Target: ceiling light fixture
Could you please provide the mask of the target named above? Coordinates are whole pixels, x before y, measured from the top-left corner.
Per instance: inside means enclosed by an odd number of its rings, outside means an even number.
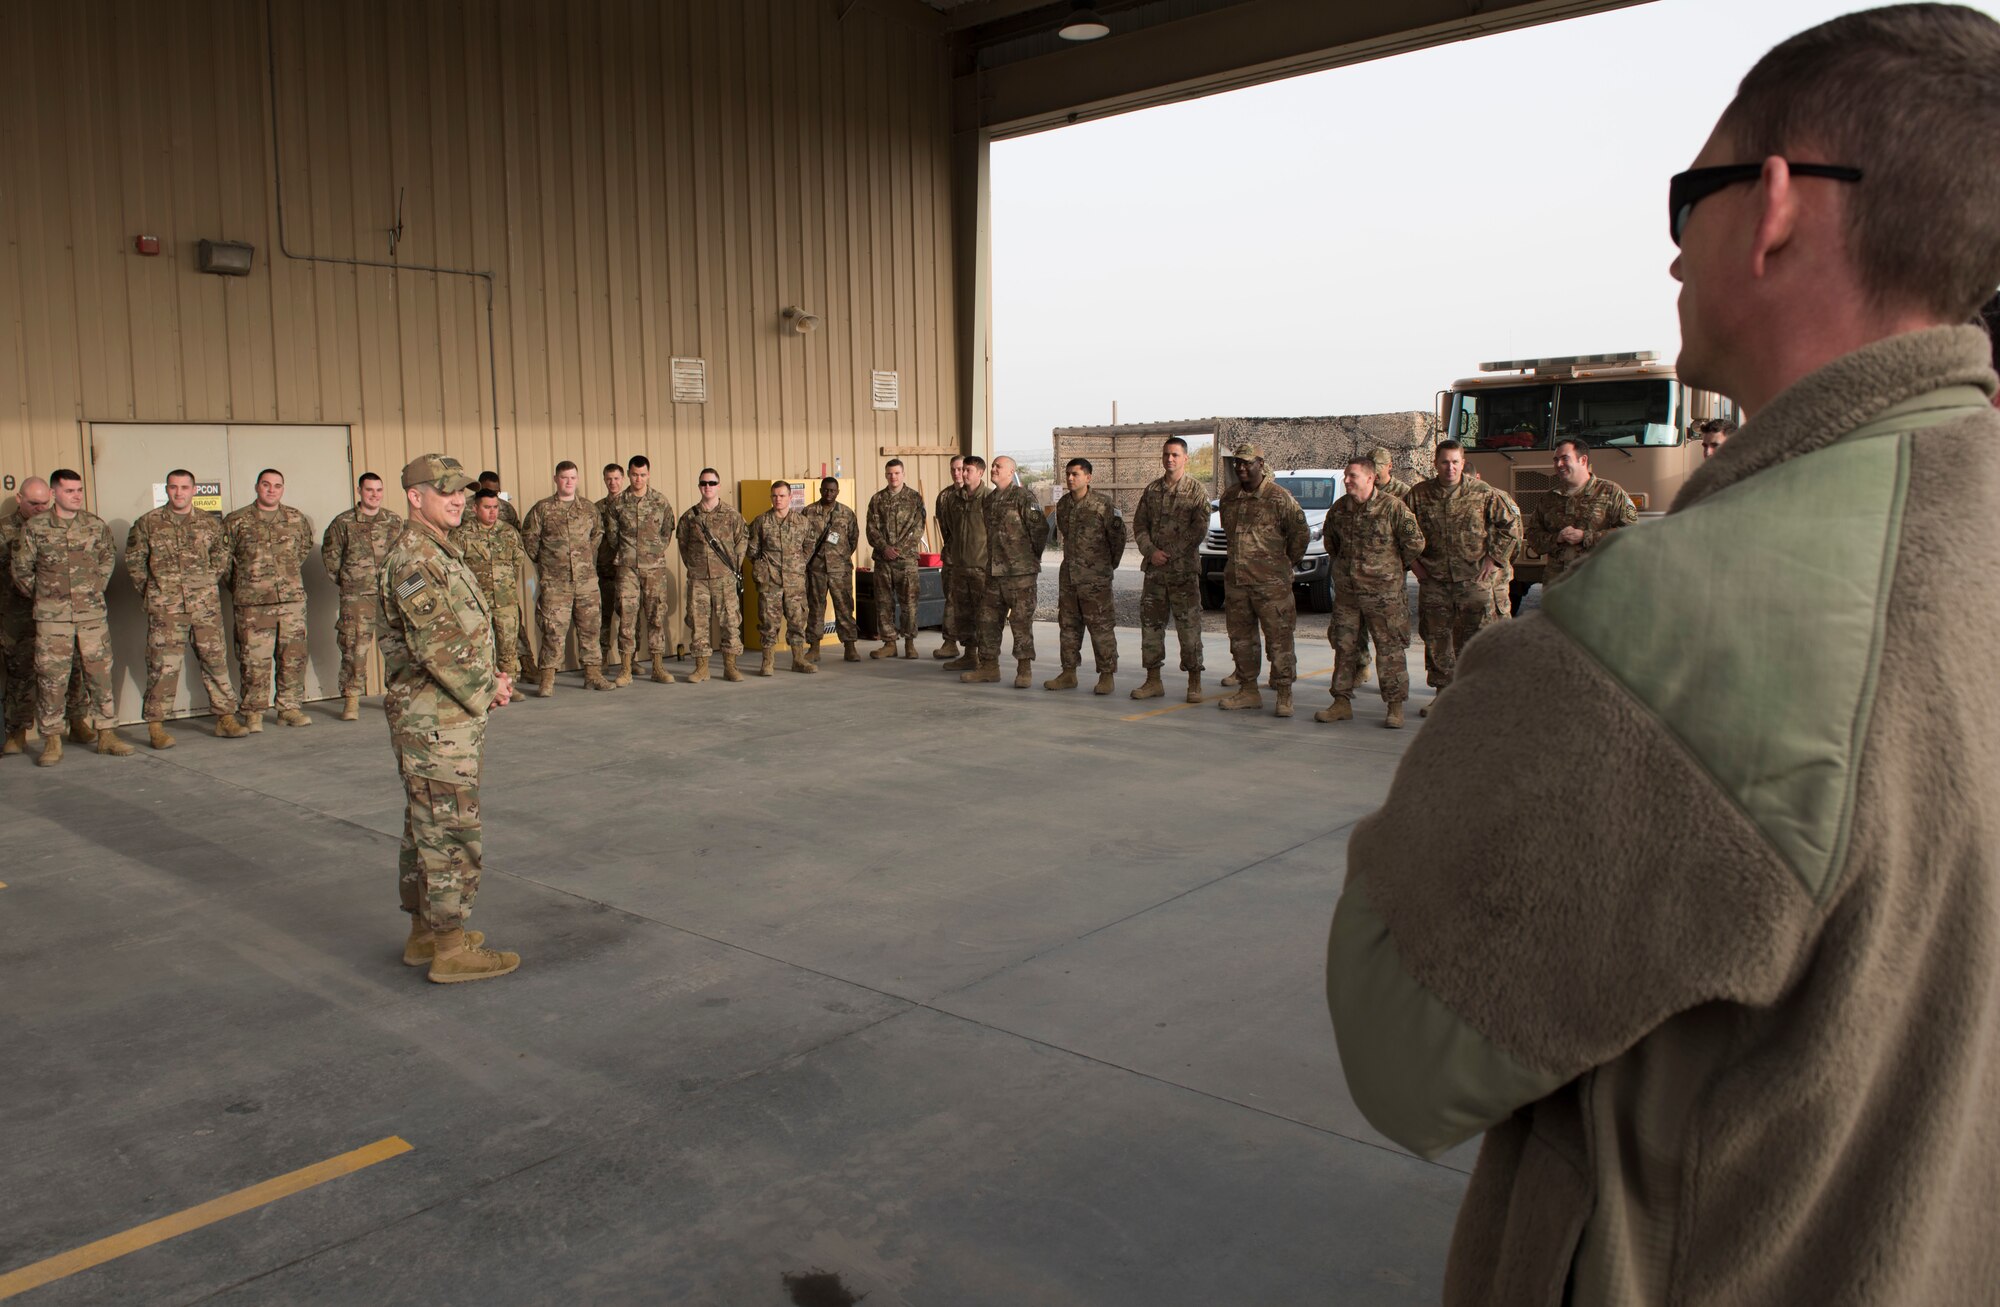
[[[1057,32],[1058,37],[1069,41],[1080,42],[1096,40],[1108,35],[1111,29],[1092,7],[1084,3],[1074,8]]]

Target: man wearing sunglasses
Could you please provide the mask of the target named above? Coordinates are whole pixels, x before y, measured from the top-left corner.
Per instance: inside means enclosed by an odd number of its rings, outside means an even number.
[[[1986,691],[2000,590],[2000,381],[1971,314],[2000,279],[2000,23],[1965,7],[1922,4],[1854,12],[1787,41],[1758,61],[1671,198],[1685,383],[1730,396],[1749,417],[1725,455],[1697,468],[1663,520],[1616,531],[1531,614],[1471,640],[1445,699],[1403,758],[1384,809],[1356,826],[1329,948],[1329,1000],[1354,1100],[1382,1132],[1427,1158],[1486,1131],[1446,1267],[1443,1302],[1936,1303],[1990,1300],[2000,1273],[1991,1223],[2000,1183],[2000,1041],[1992,1037],[2000,951],[2000,697]],[[1545,764],[1493,778],[1493,748]]]
[[[680,516],[675,535],[687,575],[687,621],[691,630],[690,648],[697,662],[688,682],[702,683],[708,680],[712,645],[710,625],[713,620],[721,636],[724,681],[739,682],[743,679],[736,662],[742,650],[741,570],[748,541],[748,526],[737,511],[719,500],[721,478],[714,468],[703,468],[698,475],[699,501]]]

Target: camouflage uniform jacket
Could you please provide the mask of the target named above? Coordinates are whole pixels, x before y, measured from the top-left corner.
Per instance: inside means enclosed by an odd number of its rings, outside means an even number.
[[[525,597],[526,555],[517,531],[503,521],[489,527],[468,518],[448,536],[468,569],[473,573],[490,608],[521,607]]]
[[[26,523],[17,513],[10,512],[0,518],[0,616],[26,618],[32,601],[16,587],[12,580],[11,561]]]
[[[597,515],[598,529],[596,563],[596,570],[599,576],[611,575],[614,571],[616,562],[616,546],[614,516],[616,508],[616,500],[625,497],[622,490],[617,496],[609,496],[595,503],[594,507]]]
[[[1400,501],[1407,502],[1414,488],[1413,484],[1396,476],[1392,473],[1377,478],[1377,487],[1386,491]]]
[[[962,487],[955,484],[942,488],[935,498],[932,517],[936,525],[942,563],[948,567],[957,567],[961,561],[957,558],[954,530],[957,518],[955,501],[962,496]]]
[[[953,518],[950,529],[957,566],[985,574],[990,564],[990,551],[984,507],[994,492],[991,484],[982,480],[976,490],[960,489],[951,504]]]
[[[1290,582],[1294,566],[1303,559],[1311,536],[1304,513],[1294,497],[1267,475],[1255,492],[1243,490],[1239,484],[1228,487],[1221,498],[1220,516],[1229,549],[1224,584],[1232,586]]]
[[[283,503],[275,510],[265,513],[255,501],[228,514],[222,523],[230,558],[229,573],[234,601],[238,606],[301,602],[306,598],[302,572],[303,563],[314,552],[314,531],[309,516]]]
[[[720,501],[712,511],[703,512],[699,503],[684,511],[679,519],[676,535],[688,578],[721,579],[740,571],[747,543],[747,526],[738,512]],[[729,560],[726,566],[709,542],[711,536]]]
[[[1072,491],[1058,502],[1055,515],[1063,549],[1060,574],[1072,577],[1107,577],[1118,567],[1126,542],[1126,526],[1106,494],[1094,492],[1080,498]]]
[[[1017,481],[1005,490],[994,489],[984,500],[983,510],[988,546],[988,574],[993,577],[1013,577],[1039,574],[1048,537],[1049,520],[1030,492]]]
[[[522,533],[524,551],[537,568],[543,585],[586,589],[597,584],[597,553],[600,530],[597,507],[578,496],[567,502],[551,495],[530,508]]]
[[[1346,493],[1329,510],[1325,524],[1325,540],[1334,561],[1334,575],[1338,588],[1349,593],[1402,592],[1405,574],[1425,551],[1426,540],[1413,513],[1401,499],[1378,488],[1365,504]]]
[[[400,532],[404,519],[383,508],[370,518],[356,506],[336,516],[328,526],[321,545],[321,558],[328,574],[336,580],[342,595],[353,595],[371,592],[378,581],[381,564],[391,543]]]
[[[884,549],[892,547],[898,550],[899,560],[917,564],[926,518],[926,511],[922,498],[914,488],[907,485],[895,490],[884,487],[871,498],[867,511],[867,539],[878,557]]]
[[[1134,518],[1133,533],[1142,557],[1142,571],[1191,572],[1198,566],[1197,551],[1208,527],[1209,501],[1202,485],[1192,477],[1184,475],[1176,486],[1165,475],[1153,481],[1143,490]],[[1154,551],[1163,551],[1169,556],[1166,564],[1156,566],[1150,558]]]
[[[124,559],[133,584],[148,611],[220,615],[219,583],[229,564],[221,518],[198,508],[179,515],[167,505],[140,516],[129,529]]]
[[[10,565],[14,587],[33,598],[32,615],[36,623],[103,621],[106,615],[105,595],[117,558],[110,531],[101,519],[84,510],[64,521],[53,508],[28,521],[20,531],[11,553]]]
[[[609,515],[608,537],[617,567],[647,570],[663,569],[669,565],[669,549],[673,541],[675,513],[670,501],[659,490],[650,487],[641,495],[628,489],[613,502]]]
[[[513,528],[518,532],[521,527],[521,517],[512,503],[508,499],[500,498],[496,497],[500,520]]]
[[[1447,486],[1439,477],[1421,482],[1405,501],[1416,517],[1425,542],[1422,560],[1430,579],[1455,582],[1477,580],[1485,562],[1490,559],[1499,570],[1505,570],[1519,543],[1522,531],[1518,511],[1511,499],[1484,483],[1463,475],[1457,486]]]
[[[819,540],[813,524],[802,511],[790,511],[781,518],[774,508],[759,515],[749,526],[747,556],[754,564],[754,574],[761,585],[787,579],[802,582],[806,571],[806,559]]]
[[[386,680],[384,705],[395,751],[406,775],[457,785],[477,785],[487,711],[498,690],[491,613],[474,577],[453,545],[425,524],[408,521],[388,551],[379,575],[385,629],[380,641]]]
[[[808,524],[811,537],[806,549],[807,565],[817,564],[831,568],[851,567],[852,557],[858,545],[859,526],[857,517],[848,506],[836,502],[830,507],[816,502],[799,511]]]
[[[1637,509],[1619,485],[1594,475],[1575,493],[1551,493],[1538,502],[1526,527],[1527,544],[1547,559],[1544,581],[1552,581],[1575,566],[1611,531],[1637,522]],[[1581,543],[1563,544],[1556,538],[1560,530],[1573,526],[1584,532]]]

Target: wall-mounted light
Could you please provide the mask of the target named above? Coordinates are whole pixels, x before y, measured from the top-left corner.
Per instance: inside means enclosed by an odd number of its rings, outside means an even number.
[[[1092,41],[1108,35],[1111,29],[1089,4],[1077,4],[1056,33],[1062,39],[1078,42]]]
[[[254,246],[239,242],[214,241],[203,239],[198,244],[198,267],[200,271],[219,275],[246,276],[251,275],[254,259]]]
[[[821,324],[821,318],[795,306],[789,306],[782,310],[781,316],[788,330],[794,334],[805,335],[819,328]]]

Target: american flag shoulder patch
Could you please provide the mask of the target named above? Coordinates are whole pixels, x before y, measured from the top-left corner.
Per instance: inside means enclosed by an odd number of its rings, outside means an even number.
[[[407,601],[427,586],[428,582],[426,576],[420,571],[410,573],[397,587],[396,592],[400,600]]]

